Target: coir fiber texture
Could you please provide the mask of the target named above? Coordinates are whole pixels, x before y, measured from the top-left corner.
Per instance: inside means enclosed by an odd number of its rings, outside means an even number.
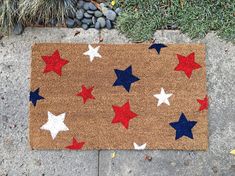
[[[55,149],[76,150],[99,149],[167,149],[190,150],[206,150],[208,146],[208,123],[207,118],[208,110],[208,101],[206,83],[205,45],[201,44],[124,44],[120,45],[108,44],[73,44],[43,43],[32,46],[32,58],[31,71],[29,128],[30,144],[32,149]]]

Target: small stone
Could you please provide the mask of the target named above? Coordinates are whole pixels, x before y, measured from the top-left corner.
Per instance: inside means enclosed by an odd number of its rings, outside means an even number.
[[[18,35],[22,34],[23,30],[24,30],[23,26],[21,22],[19,22],[15,24],[13,29],[13,33],[16,35]]]
[[[173,30],[176,30],[178,28],[177,24],[173,24],[172,27]]]
[[[152,161],[152,157],[148,155],[145,155],[145,160],[150,161],[148,162]]]
[[[82,28],[85,30],[89,29],[88,28],[88,25],[86,24],[82,24]]]
[[[87,13],[92,14],[92,16],[95,12],[96,11],[88,10],[87,9]]]
[[[82,7],[83,9],[84,1],[83,0],[79,0],[77,4],[77,8],[81,9]]]
[[[106,28],[108,29],[112,29],[112,22],[111,21],[107,19],[106,22]]]
[[[98,10],[94,12],[94,15],[98,18],[102,16],[103,15],[101,11]]]
[[[90,2],[89,5],[89,9],[94,11],[98,9],[97,8],[94,4]]]
[[[75,18],[74,20],[75,22],[75,26],[81,27],[82,23],[81,21]]]
[[[106,4],[104,3],[100,3],[100,7],[102,8],[106,7]]]
[[[118,7],[119,8],[115,9],[115,12],[119,15],[122,10],[122,9]]]
[[[65,20],[66,24],[66,26],[69,28],[73,28],[75,24],[75,21],[74,20],[70,18],[66,18],[66,22]]]
[[[102,7],[101,10],[104,15],[108,12],[109,9],[106,7]]]
[[[100,28],[100,23],[97,21],[95,24],[95,29],[99,30]]]
[[[95,16],[93,16],[92,19],[92,23],[95,24],[97,20]]]
[[[52,18],[49,22],[50,25],[54,27],[54,25],[55,27],[58,21],[57,18]]]
[[[94,28],[95,26],[95,24],[93,24],[89,26],[91,27],[89,28]]]
[[[85,24],[89,25],[92,24],[92,19],[84,18],[80,21],[84,24]]]
[[[81,19],[83,18],[84,14],[84,10],[83,9],[79,9],[76,13],[76,18],[80,20]]]
[[[97,22],[101,23],[100,24],[101,29],[102,28],[105,27],[105,19],[103,17],[99,17],[97,20]]]
[[[108,10],[107,13],[103,14],[107,17],[106,18],[112,21],[114,21],[116,17],[116,13],[112,10]]]
[[[87,18],[92,18],[92,15],[86,12],[85,11],[84,16]]]
[[[83,6],[83,9],[88,10],[89,10],[89,3],[87,2],[85,2]]]

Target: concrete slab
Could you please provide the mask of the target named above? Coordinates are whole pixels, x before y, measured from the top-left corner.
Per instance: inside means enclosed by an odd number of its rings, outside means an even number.
[[[222,41],[212,33],[208,34],[204,39],[198,40],[193,40],[177,31],[157,31],[154,36],[156,42],[171,43],[205,43],[207,48],[207,56],[206,60],[207,66],[208,94],[210,98],[209,117],[209,150],[205,152],[168,151],[154,150],[156,151],[116,151],[116,157],[112,159],[111,156],[113,151],[101,151],[99,159],[100,163],[99,171],[100,175],[105,176],[113,175],[118,176],[158,176],[172,175],[170,176],[193,175],[206,175],[204,176],[213,175],[235,175],[235,157],[228,153],[235,147],[235,64],[235,47],[233,44]],[[121,35],[116,33],[116,38],[105,33],[101,33],[104,38],[104,41],[108,41],[110,43],[123,43],[118,39]],[[146,155],[152,157],[152,161],[145,160]],[[126,42],[126,38],[123,42]]]
[[[98,151],[73,152],[67,151],[31,151],[28,144],[28,106],[29,86],[31,45],[36,42],[70,42],[95,43],[99,41],[98,31],[94,30],[90,30],[86,31],[79,29],[80,34],[75,37],[74,36],[76,29],[59,29],[27,28],[23,34],[19,36],[11,36],[3,38],[0,42],[0,114],[0,175],[14,176],[19,175],[72,175],[91,176],[98,175]]]
[[[98,43],[101,37],[104,43],[126,43],[131,42],[115,30],[104,30],[100,33],[95,30],[84,31],[81,29],[31,28],[27,28],[23,35],[6,37],[0,40],[0,129],[0,175],[71,175],[92,176],[96,175],[103,176],[146,176],[169,175],[235,175],[235,157],[229,154],[230,150],[235,148],[235,45],[220,40],[212,33],[208,34],[203,40],[191,40],[186,36],[177,31],[157,31],[154,36],[157,42],[172,43],[179,43],[202,42],[206,43],[207,49],[207,60],[208,93],[210,98],[209,117],[209,150],[205,152],[165,151],[160,150],[146,151],[116,151],[116,157],[112,159],[111,155],[113,151],[95,151],[71,152],[67,151],[30,151],[28,144],[28,125],[27,121],[28,111],[29,76],[30,66],[30,55],[31,47],[34,42],[63,42]],[[152,161],[145,160],[145,155],[152,156]],[[74,37],[76,30],[81,33]]]

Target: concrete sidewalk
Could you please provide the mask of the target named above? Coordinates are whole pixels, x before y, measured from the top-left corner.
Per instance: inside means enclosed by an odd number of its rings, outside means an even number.
[[[43,175],[96,176],[127,176],[188,175],[192,176],[201,175],[224,175],[226,176],[235,175],[235,156],[229,154],[230,150],[235,149],[235,45],[222,41],[212,33],[208,34],[203,40],[191,40],[186,36],[177,31],[157,31],[154,36],[157,42],[170,43],[195,43],[202,42],[206,44],[207,50],[207,56],[206,61],[207,65],[208,93],[210,98],[209,117],[209,150],[205,152],[171,151],[161,150],[137,151],[116,151],[116,157],[112,159],[112,151],[31,151],[28,144],[28,106],[31,46],[34,42],[63,42],[86,43],[98,43],[101,37],[104,43],[128,43],[129,41],[115,30],[103,30],[99,33],[98,31],[91,29],[85,31],[81,29],[31,28],[27,28],[23,34],[19,36],[11,36],[3,38],[0,42],[0,133],[0,175],[16,176],[17,175]],[[145,160],[146,155],[151,156],[153,160],[149,161]],[[77,36],[73,36],[76,30],[82,31]]]

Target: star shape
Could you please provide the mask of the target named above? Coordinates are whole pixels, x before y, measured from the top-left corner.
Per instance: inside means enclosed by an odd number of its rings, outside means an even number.
[[[84,99],[83,100],[84,105],[88,99],[95,99],[95,98],[92,94],[92,93],[94,86],[89,88],[86,88],[85,85],[82,85],[82,91],[76,94],[76,96],[80,96]]]
[[[57,50],[50,56],[42,56],[42,58],[46,64],[46,67],[44,69],[44,73],[47,73],[52,71],[59,75],[60,77],[62,74],[62,67],[70,61],[61,58],[58,50]]]
[[[198,122],[194,121],[188,121],[185,115],[183,114],[185,113],[182,113],[178,122],[174,122],[170,123],[170,126],[174,128],[176,131],[176,135],[175,140],[176,140],[184,136],[185,136],[189,138],[193,139],[193,136],[192,129],[196,124]]]
[[[161,50],[161,49],[167,47],[167,46],[161,43],[156,43],[152,44],[149,48],[150,49],[155,49],[159,55]]]
[[[170,105],[169,100],[168,102],[168,98],[172,96],[174,94],[169,93],[171,94],[166,94],[163,88],[161,88],[161,90],[160,94],[155,94],[154,97],[158,99],[158,103],[157,106],[159,106],[163,103],[168,104],[166,105]]]
[[[130,65],[129,67],[124,70],[114,69],[116,70],[114,70],[117,77],[116,81],[114,82],[113,86],[123,86],[129,93],[131,86],[131,84],[139,80],[140,80],[140,79],[132,74],[132,66]]]
[[[179,64],[176,66],[175,71],[184,71],[184,72],[188,78],[190,78],[192,74],[192,72],[193,70],[201,68],[201,66],[193,60],[195,60],[195,53],[193,52],[188,55],[189,56],[184,56],[177,54],[177,57],[179,61]]]
[[[45,130],[46,130],[50,131],[53,141],[57,135],[60,131],[67,131],[69,130],[67,126],[64,123],[64,121],[66,113],[63,113],[57,116],[53,115],[52,113],[48,111],[48,120],[43,126],[42,125],[40,129]]]
[[[71,150],[78,150],[82,149],[82,148],[85,143],[86,142],[77,142],[77,141],[73,136],[73,140],[71,145],[64,147]]]
[[[30,91],[30,100],[35,107],[37,102],[37,101],[45,98],[40,95],[39,94],[39,88],[37,89],[34,91]]]
[[[199,111],[204,111],[202,110],[208,109],[208,98],[206,95],[205,98],[201,100],[202,99],[197,99],[198,103],[201,105],[199,109]]]
[[[145,143],[141,145],[139,145],[134,142],[133,145],[134,145],[134,149],[139,150],[144,150],[145,149],[147,144]]]
[[[115,106],[113,105],[112,107],[115,113],[115,117],[113,118],[112,123],[122,123],[123,126],[127,129],[128,129],[129,123],[129,121],[137,116],[138,115],[130,110],[130,106],[129,101],[127,102],[122,106],[120,108],[119,106]]]
[[[93,61],[95,57],[101,58],[102,57],[98,52],[98,51],[100,47],[101,46],[99,46],[95,48],[93,48],[89,43],[88,48],[89,50],[83,53],[84,55],[88,55],[91,63]]]

